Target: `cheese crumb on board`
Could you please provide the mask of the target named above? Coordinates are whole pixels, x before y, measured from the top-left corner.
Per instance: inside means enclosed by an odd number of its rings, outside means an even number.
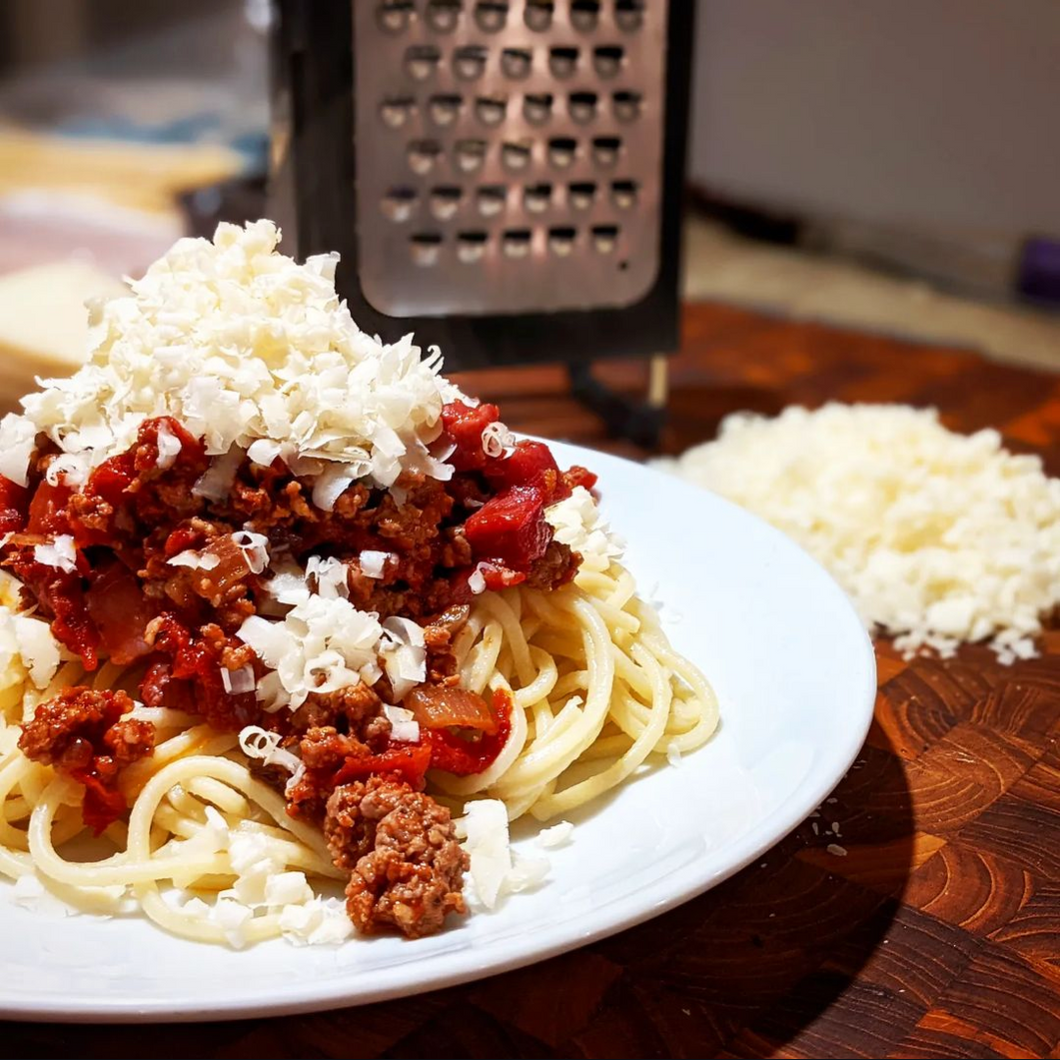
[[[1034,636],[1041,631],[1041,618],[1060,602],[1060,481],[1045,476],[1039,457],[1013,454],[1004,449],[997,431],[985,429],[967,437],[943,428],[936,410],[890,405],[846,405],[831,403],[814,412],[791,406],[774,419],[748,414],[731,415],[722,422],[717,440],[692,448],[678,458],[655,461],[656,466],[727,497],[781,529],[824,565],[848,592],[867,625],[894,635],[896,647],[908,656],[926,647],[950,657],[961,642],[987,641],[1004,664],[1035,655]]]

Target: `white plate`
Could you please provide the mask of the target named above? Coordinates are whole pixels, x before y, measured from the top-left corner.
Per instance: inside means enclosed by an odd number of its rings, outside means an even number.
[[[672,643],[704,669],[719,694],[723,724],[711,742],[675,767],[655,769],[578,816],[572,843],[549,853],[553,872],[538,891],[514,896],[496,913],[474,915],[436,937],[412,942],[394,938],[355,939],[338,948],[298,948],[278,940],[237,952],[177,940],[137,918],[107,920],[84,916],[53,920],[13,905],[9,886],[0,887],[0,1017],[98,1021],[184,1020],[286,1013],[371,1002],[471,980],[546,958],[655,916],[726,879],[784,836],[820,803],[850,766],[870,723],[875,690],[874,651],[849,602],[829,576],[785,537],[750,515],[710,494],[626,461],[557,443],[554,450],[561,465],[580,463],[598,471],[605,513],[628,544],[627,560],[643,592],[660,601]],[[516,847],[540,855],[528,835]]]

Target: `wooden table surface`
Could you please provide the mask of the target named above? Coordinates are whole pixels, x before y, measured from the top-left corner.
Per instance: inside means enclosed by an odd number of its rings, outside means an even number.
[[[181,1057],[1059,1057],[1060,1043],[1060,632],[1045,635],[1042,657],[1002,668],[984,648],[965,648],[956,659],[902,661],[886,643],[878,643],[879,687],[875,723],[856,763],[821,810],[750,868],[683,907],[623,934],[524,970],[412,999],[331,1013],[266,1020],[145,1028],[7,1024],[0,1039],[2,1056]],[[1060,379],[988,363],[971,354],[771,318],[727,308],[697,305],[686,314],[684,351],[673,365],[673,419],[663,448],[672,451],[711,436],[721,415],[741,407],[774,413],[790,403],[819,404],[828,399],[937,405],[953,429],[997,426],[1016,449],[1041,451],[1051,472],[1060,472]],[[637,455],[629,445],[607,443],[596,420],[564,395],[561,372],[541,369],[521,373],[483,372],[465,378],[466,385],[502,402],[506,421],[522,429]],[[832,821],[838,822],[846,858],[826,853]],[[618,384],[636,381],[639,368],[625,365],[608,373]]]

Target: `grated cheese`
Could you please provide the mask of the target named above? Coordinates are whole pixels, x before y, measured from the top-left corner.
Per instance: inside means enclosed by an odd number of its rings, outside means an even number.
[[[385,564],[392,554],[388,552],[375,550],[363,550],[359,556],[361,571],[366,577],[377,579],[384,578]]]
[[[24,486],[37,432],[44,431],[63,453],[83,455],[88,469],[129,448],[143,419],[168,413],[206,444],[208,454],[218,458],[194,488],[197,494],[221,499],[230,487],[237,463],[249,447],[254,461],[268,464],[280,456],[295,473],[317,475],[314,502],[326,510],[352,481],[365,476],[376,487],[392,487],[405,466],[444,480],[453,471],[427,449],[439,434],[441,405],[462,395],[440,375],[441,359],[434,351],[423,360],[410,335],[387,345],[359,330],[333,286],[337,255],[319,255],[300,264],[276,251],[281,235],[273,223],[263,220],[240,226],[221,223],[212,239],[181,239],[138,280],[130,283],[131,294],[90,305],[90,361],[69,378],[44,380],[41,391],[22,399],[23,414],[9,414],[0,423],[0,473]],[[160,462],[176,458],[173,441],[160,436]]]
[[[559,847],[570,843],[575,826],[569,821],[560,821],[555,825],[542,830],[537,837],[537,841],[540,846],[547,849]]]
[[[546,518],[554,530],[555,539],[581,555],[583,559],[583,568],[589,571],[602,572],[607,570],[612,560],[621,556],[624,549],[624,542],[617,535],[613,534],[601,514],[591,493],[581,485],[572,490],[571,496],[547,509]]]
[[[172,467],[182,448],[180,440],[172,434],[164,421],[159,424],[157,435],[157,445],[158,453],[156,464],[158,468],[164,470]]]
[[[391,724],[390,739],[396,742],[418,743],[420,738],[420,727],[411,710],[383,703],[383,712]]]
[[[213,553],[201,552],[194,550],[185,550],[166,560],[168,565],[193,569],[211,570],[220,565],[220,557]]]
[[[269,557],[268,548],[268,538],[262,534],[244,530],[231,534],[232,539],[241,551],[249,569],[254,574],[261,574],[268,564]]]
[[[940,424],[937,412],[903,406],[830,404],[814,412],[792,407],[773,420],[741,413],[722,422],[718,439],[656,465],[743,505],[787,533],[830,571],[850,595],[866,623],[896,636],[895,645],[908,656],[926,647],[949,657],[960,643],[987,640],[1003,664],[1035,655],[1033,637],[1041,631],[1041,616],[1060,604],[1060,480],[1045,477],[1039,458],[1006,452],[996,431],[986,429],[968,437],[950,432]]]
[[[273,672],[258,682],[258,697],[268,709],[298,708],[312,691],[326,693],[361,683],[373,685],[381,673],[376,655],[380,655],[397,697],[425,678],[425,653],[422,628],[409,619],[389,618],[381,625],[376,614],[358,611],[348,599],[314,594],[299,602],[281,621],[271,621],[256,614],[246,619],[237,634]]]
[[[27,675],[38,690],[48,686],[59,667],[62,657],[60,645],[55,639],[47,621],[20,613],[6,606],[0,606],[0,688],[5,688],[24,679]]]
[[[76,572],[76,553],[73,536],[60,534],[55,537],[52,543],[34,546],[34,558],[36,562],[68,573]]]
[[[475,898],[480,905],[489,910],[495,909],[505,895],[523,891],[543,881],[550,868],[549,860],[541,858],[523,858],[513,854],[510,847],[507,810],[503,802],[494,798],[471,801],[466,807],[465,816],[454,821],[456,832],[469,856],[470,867],[469,871]]]

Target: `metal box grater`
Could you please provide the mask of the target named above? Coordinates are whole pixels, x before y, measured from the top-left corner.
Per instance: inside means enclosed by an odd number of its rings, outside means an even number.
[[[679,240],[692,2],[656,0],[360,0],[350,3],[280,0],[275,68],[274,210],[301,255],[337,248],[343,256],[339,285],[360,325],[387,338],[412,330],[443,347],[449,368],[540,360],[583,362],[599,356],[648,356],[676,346]]]

